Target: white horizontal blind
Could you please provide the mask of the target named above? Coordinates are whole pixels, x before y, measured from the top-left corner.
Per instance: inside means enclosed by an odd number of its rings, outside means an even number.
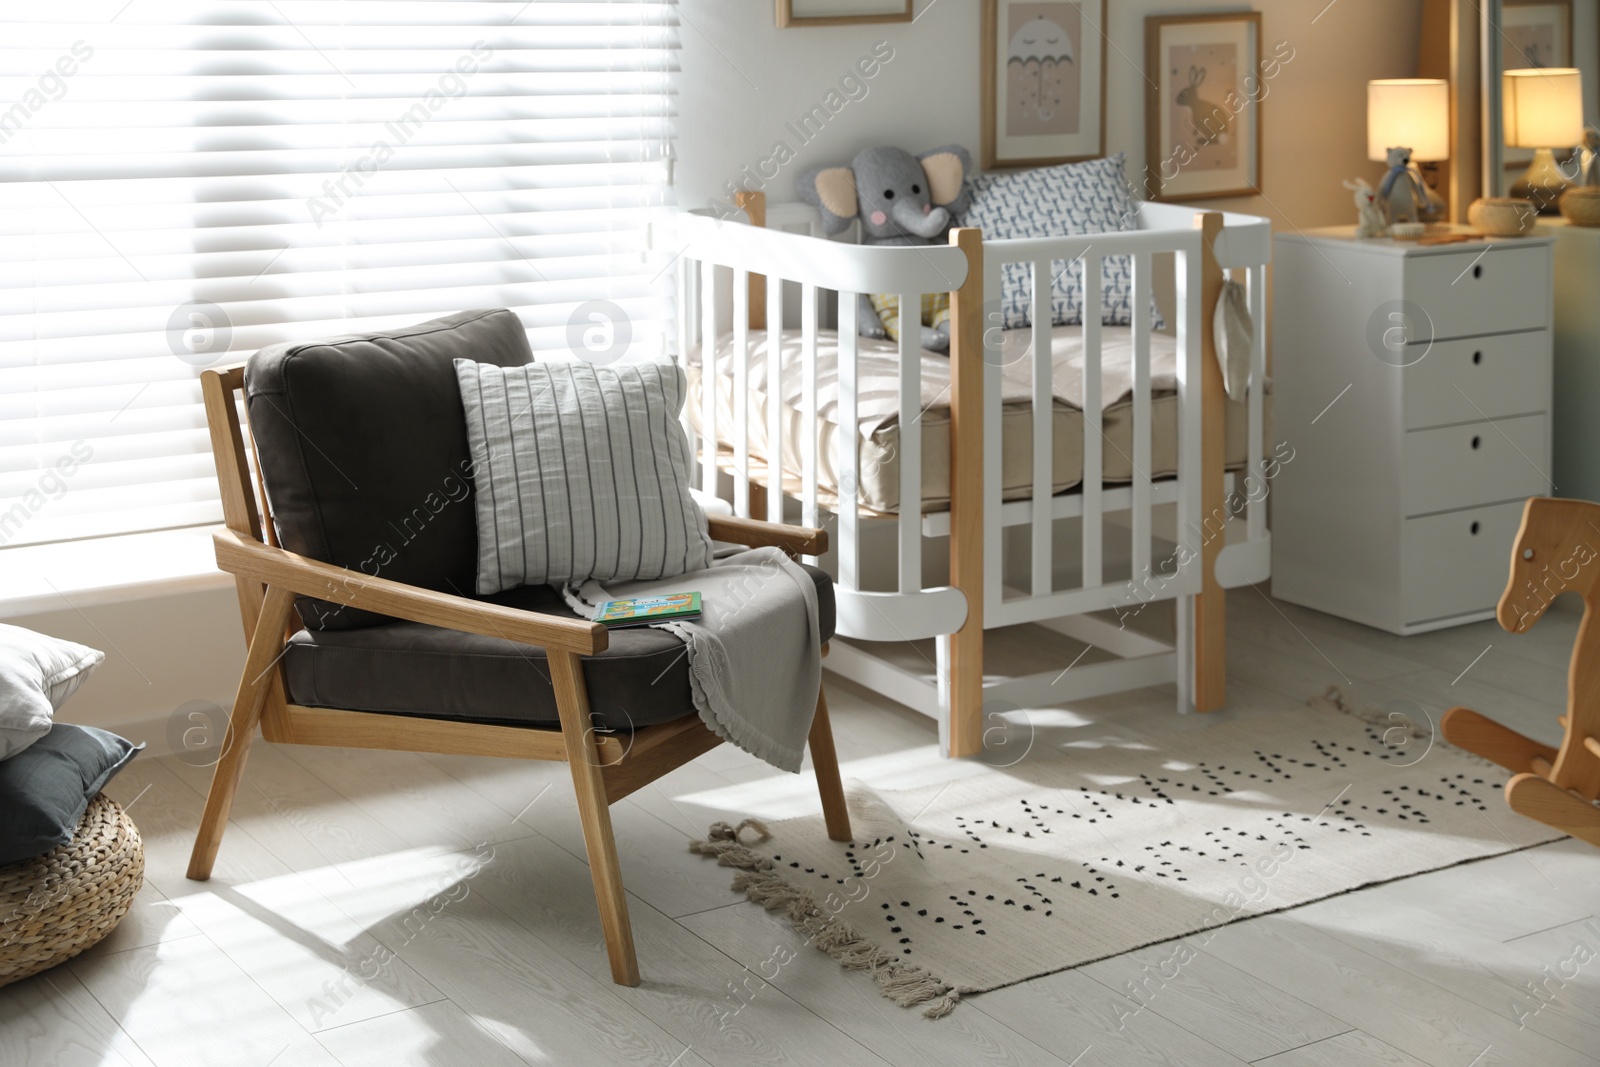
[[[467,308],[507,306],[520,312],[537,355],[631,359],[660,349],[669,310],[658,261],[645,251],[645,221],[666,204],[677,21],[668,0],[85,0],[18,3],[0,7],[0,547],[218,521],[220,512],[198,382],[201,367],[237,362],[266,344],[399,326]]]

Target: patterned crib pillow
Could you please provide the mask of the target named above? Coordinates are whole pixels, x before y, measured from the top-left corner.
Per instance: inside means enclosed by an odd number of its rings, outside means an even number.
[[[604,367],[569,359],[507,368],[458,358],[454,362],[463,401],[475,484],[478,532],[477,593],[490,594],[523,585],[666,578],[709,567],[712,549],[704,513],[689,493],[690,472],[687,440],[679,420],[686,391],[685,372],[674,363],[637,362]]]
[[[981,229],[986,240],[1044,237],[1137,229],[1136,209],[1127,192],[1122,152],[1103,159],[1012,173],[984,173],[976,179],[972,202],[963,224]],[[1101,323],[1108,325],[1129,325],[1133,322],[1131,256],[1110,256],[1101,259]],[[1083,260],[1052,262],[1052,325],[1080,324],[1083,320]],[[1031,266],[1025,263],[1008,263],[1003,266],[1000,302],[1003,328],[1010,329],[1031,325]],[[1150,311],[1153,329],[1162,329],[1166,326],[1151,296]]]

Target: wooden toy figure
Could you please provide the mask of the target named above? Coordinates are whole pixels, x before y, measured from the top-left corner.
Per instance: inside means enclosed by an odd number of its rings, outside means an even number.
[[[1600,847],[1600,694],[1600,504],[1553,498],[1529,499],[1513,548],[1509,581],[1496,610],[1499,624],[1509,632],[1523,633],[1539,620],[1557,595],[1571,590],[1583,596],[1584,609],[1569,668],[1567,714],[1559,720],[1566,733],[1558,750],[1542,744],[1461,706],[1447,712],[1440,724],[1445,739],[1514,772],[1504,791],[1512,810]]]

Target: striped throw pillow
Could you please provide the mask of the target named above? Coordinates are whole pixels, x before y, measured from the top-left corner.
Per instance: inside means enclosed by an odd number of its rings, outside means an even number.
[[[460,359],[454,361],[464,406],[475,479],[478,538],[477,593],[490,594],[522,585],[665,578],[710,566],[711,546],[704,513],[689,494],[689,450],[679,419],[686,388],[683,370],[674,363],[625,363],[603,367],[580,361],[554,361],[507,368]]]

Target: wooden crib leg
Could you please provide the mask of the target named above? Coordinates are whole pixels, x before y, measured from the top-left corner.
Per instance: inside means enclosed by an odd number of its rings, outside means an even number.
[[[962,287],[952,294],[951,339],[952,372],[950,406],[951,537],[949,542],[951,583],[966,596],[968,613],[963,627],[949,638],[950,682],[946,757],[969,757],[983,754],[983,717],[985,565],[983,480],[984,452],[982,397],[984,369],[983,252],[981,231],[960,227],[950,232],[950,239],[967,257],[970,270]]]
[[[1514,811],[1600,847],[1600,808],[1533,773],[1522,773],[1512,778],[1505,787],[1507,803]]]
[[[1555,760],[1557,753],[1555,749],[1531,739],[1467,708],[1455,706],[1444,715],[1440,723],[1441,733],[1449,743],[1483,757],[1517,774],[1536,771],[1534,760],[1543,760],[1546,766]]]

